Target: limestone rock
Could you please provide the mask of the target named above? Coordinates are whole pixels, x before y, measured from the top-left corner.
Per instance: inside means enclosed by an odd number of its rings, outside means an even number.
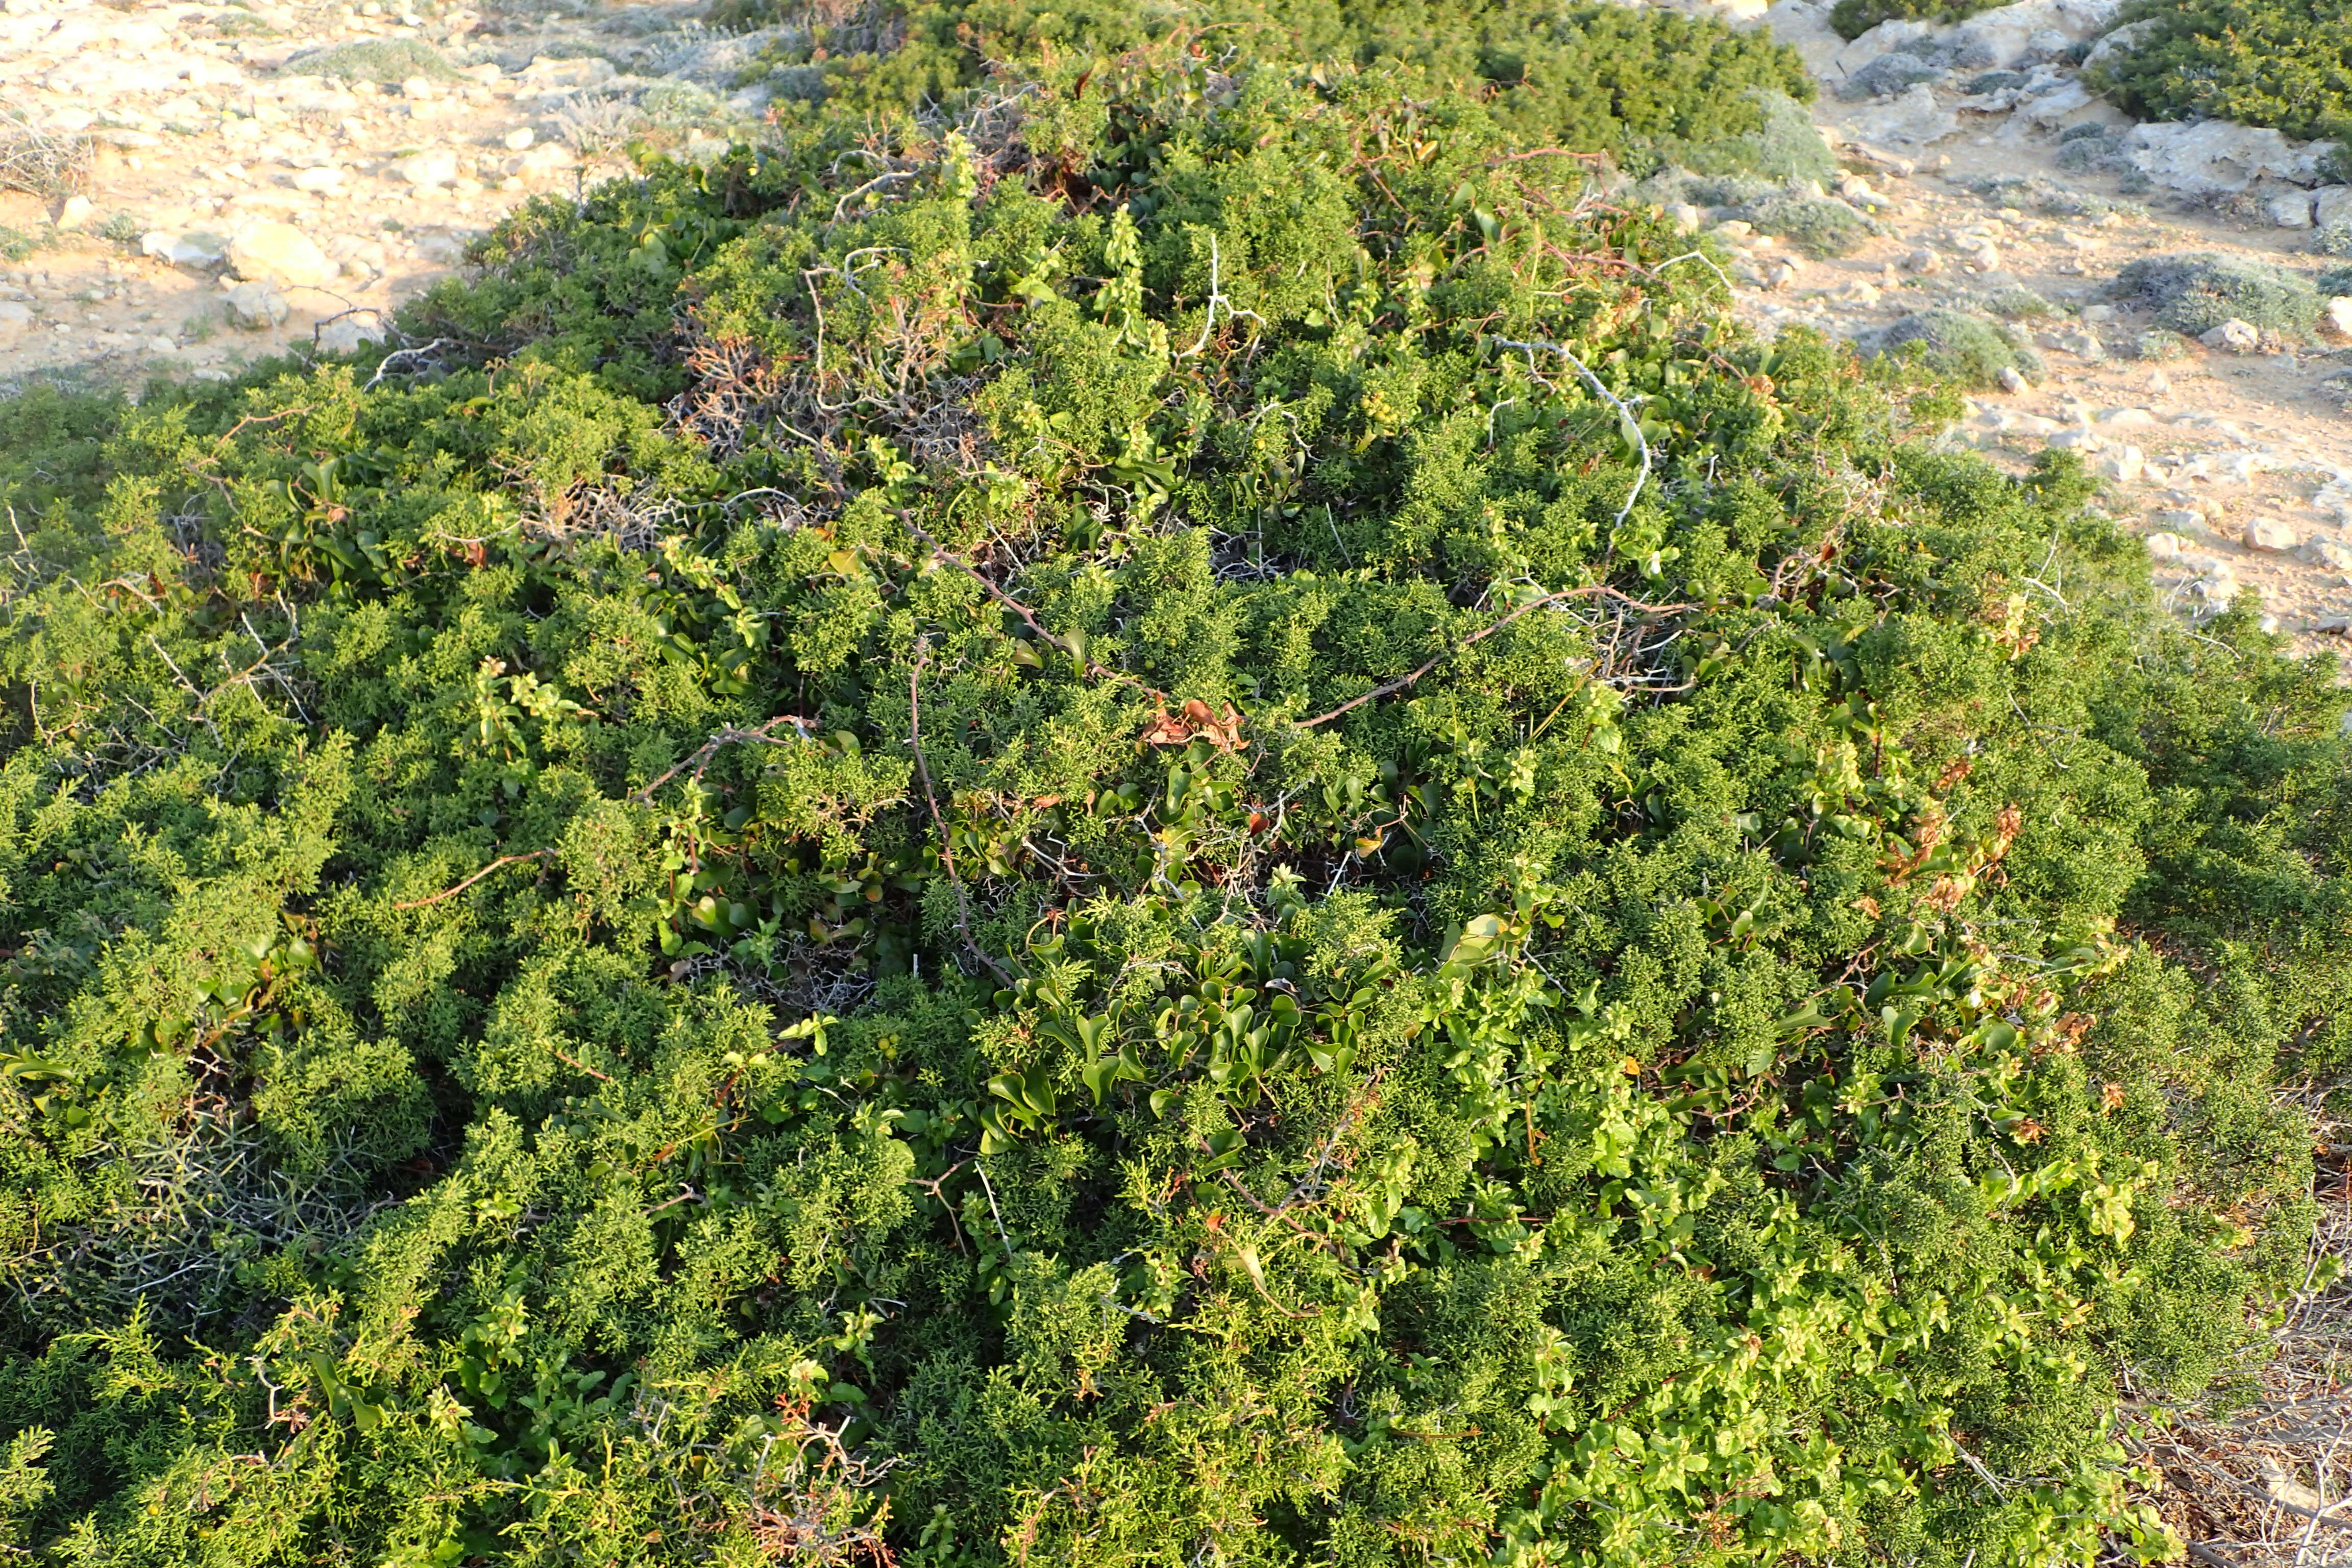
[[[2299,535],[2290,524],[2270,519],[2257,519],[2247,524],[2242,540],[2248,548],[2269,552],[2281,552],[2294,550],[2299,542]]]
[[[232,237],[226,258],[240,279],[273,283],[280,287],[319,288],[334,279],[339,268],[307,234],[290,224],[275,220],[261,220],[245,226]]]
[[[509,151],[522,152],[531,148],[536,135],[530,127],[519,127],[506,133],[502,140],[502,145]]]
[[[2352,185],[2336,184],[2322,187],[2314,193],[2313,201],[2314,209],[2313,219],[2315,226],[2323,228],[2338,226],[2352,226]]]
[[[2314,200],[2310,193],[2298,189],[2290,189],[2273,195],[2264,205],[2264,213],[2273,224],[2283,228],[2299,229],[2311,227],[2313,224]]]
[[[2339,339],[2352,340],[2352,296],[2338,295],[2329,299],[2323,307],[2322,326]]]
[[[2306,187],[2318,182],[2321,161],[2332,145],[2325,142],[2292,142],[2277,131],[2220,121],[2195,122],[2147,122],[2134,127],[2123,139],[2123,154],[2153,185],[2186,195],[2207,196],[2243,192],[2258,179],[2265,177]]]
[[[1865,142],[1921,147],[1957,133],[1959,128],[1958,111],[1942,105],[1930,87],[1920,82],[1882,103],[1854,116],[1853,128]]]
[[[237,283],[226,295],[225,303],[227,319],[232,325],[249,331],[265,331],[283,323],[290,310],[283,293],[268,284],[257,279]]]
[[[1906,270],[1923,276],[1936,274],[1942,269],[1941,258],[1933,249],[1922,247],[1915,248],[1906,253],[1902,264]]]
[[[2202,333],[2200,341],[2209,347],[2240,354],[2255,353],[2261,346],[2261,334],[2257,329],[2242,320],[2232,319]]]
[[[344,171],[335,165],[324,164],[297,171],[292,177],[292,184],[297,190],[314,193],[339,189],[344,179]]]
[[[2133,47],[2158,26],[2158,18],[2147,18],[2115,28],[2100,37],[2084,59],[2085,67],[2103,65],[2115,57]]]
[[[143,236],[142,243],[142,254],[162,258],[172,266],[203,268],[218,265],[226,258],[230,242],[218,235],[205,231],[191,231],[176,235],[164,231],[155,231]]]
[[[2187,549],[2188,541],[2169,531],[2162,531],[2149,535],[2144,542],[2149,557],[2157,561],[2172,561],[2179,559]]]
[[[2122,446],[2104,456],[2099,464],[2099,471],[2104,477],[2123,483],[2137,482],[2144,474],[2146,462],[2144,452],[2136,446]]]
[[[378,318],[372,313],[339,315],[320,325],[314,335],[318,347],[325,353],[352,353],[364,344],[382,342],[385,336],[384,329]]]
[[[391,175],[419,190],[446,186],[457,177],[458,168],[456,155],[447,150],[436,148],[422,151],[397,161],[387,171]]]

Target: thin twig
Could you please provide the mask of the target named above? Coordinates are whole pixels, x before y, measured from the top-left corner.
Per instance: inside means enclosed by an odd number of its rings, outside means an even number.
[[[553,856],[557,851],[551,847],[499,858],[456,885],[425,899],[394,904],[396,910],[406,910],[425,907],[438,902],[466,889],[504,866]]]
[[[781,715],[748,730],[730,725],[710,736],[696,752],[663,773],[628,799],[635,803],[647,802],[659,788],[690,767],[698,780],[709,757],[725,744],[754,741],[768,744],[785,744],[769,733],[779,724],[791,723],[800,740],[811,739],[807,721],[798,715]]]
[[[932,779],[919,740],[919,679],[929,657],[928,638],[918,642],[916,661],[910,672],[910,743],[933,823],[940,838],[942,863],[957,898],[959,928],[967,949],[1005,985],[1011,985],[1013,977],[977,943],[971,928],[969,900],[955,866],[951,838],[937,800]]]
[[[1528,612],[1570,597],[1599,595],[1615,598],[1645,614],[1660,615],[1696,608],[1688,604],[1649,605],[1606,585],[1594,584],[1556,591],[1523,605],[1428,659],[1410,674],[1376,688],[1321,715],[1299,722],[1298,728],[1312,729],[1338,718],[1357,707],[1410,688],[1444,660],[1497,632]]]
[[[1624,427],[1631,431],[1639,452],[1640,465],[1636,479],[1614,521],[1621,526],[1625,522],[1652,471],[1652,455],[1638,419],[1627,405],[1607,387],[1580,358],[1559,344],[1541,340],[1521,342],[1496,337],[1489,340],[1496,344],[1528,353],[1532,362],[1533,353],[1539,348],[1556,353],[1574,366],[1591,388],[1619,413]]]

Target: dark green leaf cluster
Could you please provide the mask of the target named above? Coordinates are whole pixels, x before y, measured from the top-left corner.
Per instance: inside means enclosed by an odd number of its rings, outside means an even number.
[[[2119,16],[2119,22],[2147,24],[2129,48],[2095,69],[2095,79],[2123,109],[2139,118],[2167,120],[2226,120],[2277,129],[2295,140],[2342,139],[2352,132],[2352,17],[2330,0],[2190,0],[2186,4],[2152,5],[2141,0]]]
[[[1520,142],[1610,155],[1640,172],[1666,162],[1726,173],[1774,164],[1783,106],[1813,98],[1813,80],[1794,51],[1708,17],[1608,4],[1552,5],[1539,0],[1240,0],[1216,7],[1213,26],[1190,10],[1094,0],[1045,6],[1029,0],[874,0],[829,22],[795,18],[762,57],[776,83],[803,101],[808,122],[845,112],[900,114],[973,90],[1010,61],[1028,68],[1184,39],[1207,58],[1252,57],[1414,66],[1441,86],[1488,94],[1490,113]],[[778,19],[772,0],[759,0],[723,16],[746,23]]]
[[[2157,609],[2140,557],[2062,454],[2019,479],[1934,444],[1957,399],[1801,332],[1759,344],[1729,322],[1717,274],[1653,213],[1612,205],[1578,152],[1527,139],[1508,97],[1461,97],[1411,67],[1239,65],[1171,49],[1055,67],[938,120],[784,126],[773,144],[518,216],[406,322],[417,348],[120,403],[43,392],[0,407],[0,489],[15,522],[0,656],[0,1509],[13,1546],[81,1563],[1774,1563],[1796,1558],[2029,1564],[2168,1545],[2126,1464],[2116,1391],[2195,1391],[2247,1351],[2247,1309],[2304,1268],[2310,1151],[2268,1095],[2281,1048],[2340,1064],[2351,837],[2336,689],[2235,612],[2189,635]]]

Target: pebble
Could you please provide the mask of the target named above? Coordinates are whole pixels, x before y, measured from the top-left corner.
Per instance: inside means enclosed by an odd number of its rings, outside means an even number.
[[[1998,374],[1998,384],[2005,393],[2020,394],[2032,390],[2032,384],[2015,366],[2002,366]]]
[[[521,152],[531,148],[536,135],[530,127],[525,126],[508,132],[501,142],[508,151]],[[1699,209],[1685,204],[1678,204],[1667,209],[1668,216],[1683,226],[1696,228],[1697,223],[1684,224],[1681,215],[1685,212],[1697,215]]]

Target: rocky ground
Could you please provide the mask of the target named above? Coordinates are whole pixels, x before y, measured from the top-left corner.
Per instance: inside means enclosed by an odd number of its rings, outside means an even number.
[[[531,194],[566,193],[618,170],[621,142],[647,135],[688,154],[717,151],[758,116],[761,97],[731,94],[743,49],[701,30],[698,3],[590,6],[544,3],[474,10],[432,5],[105,4],[86,0],[5,0],[0,16],[0,137],[19,164],[48,158],[61,176],[47,191],[0,191],[0,388],[38,373],[138,386],[149,374],[224,378],[240,363],[316,341],[341,349],[381,335],[389,308],[455,267],[468,238]]]
[[[78,165],[44,195],[0,192],[0,389],[37,374],[138,387],[152,374],[221,378],[252,358],[314,342],[339,349],[383,336],[389,309],[458,264],[466,241],[518,202],[624,172],[622,142],[646,137],[689,156],[711,154],[758,121],[764,90],[735,86],[760,40],[707,32],[698,1],[482,0],[482,8],[333,4],[0,0],[0,146]],[[2041,373],[1976,402],[1957,437],[2021,463],[2044,444],[2077,447],[2106,475],[2187,614],[2203,613],[2247,588],[2306,650],[2336,649],[2352,618],[2352,352],[2336,337],[2187,349],[2168,362],[2134,356],[2150,320],[2108,287],[2134,258],[2206,250],[2313,267],[2315,223],[2352,222],[2352,190],[2321,185],[2318,150],[2239,127],[2133,127],[2085,87],[2081,62],[2096,58],[2116,0],[2029,0],[1951,28],[1893,22],[1849,44],[1826,27],[1826,0],[1784,0],[1759,17],[1805,52],[1824,84],[1813,113],[1849,171],[1830,196],[1877,228],[1855,252],[1832,261],[1693,208],[1731,247],[1743,310],[1767,329],[1798,322],[1855,337],[1930,306],[2001,317],[2039,346]]]
[[[2035,345],[2045,368],[2028,384],[1976,398],[1958,437],[2020,464],[2044,446],[2075,447],[2114,484],[2119,511],[2148,540],[2160,578],[2188,614],[2207,612],[2249,588],[2304,652],[2336,652],[2352,626],[2352,308],[2339,307],[2313,339],[2263,334],[2232,347],[2174,342],[2170,360],[2139,357],[2153,315],[2110,287],[2124,266],[2144,258],[2208,251],[2306,270],[2336,263],[2320,250],[2352,216],[2352,190],[2322,183],[2319,148],[2232,126],[2136,127],[2084,88],[2079,61],[2095,54],[2114,5],[2105,0],[2032,0],[1952,29],[1894,23],[1849,44],[1826,29],[1826,5],[1784,0],[1768,15],[1776,33],[1804,48],[1824,87],[1813,111],[1849,170],[1841,195],[1880,228],[1854,255],[1822,262],[1733,223],[1746,313],[1765,326],[1799,322],[1856,337],[1923,308],[1953,308],[2001,319]]]

